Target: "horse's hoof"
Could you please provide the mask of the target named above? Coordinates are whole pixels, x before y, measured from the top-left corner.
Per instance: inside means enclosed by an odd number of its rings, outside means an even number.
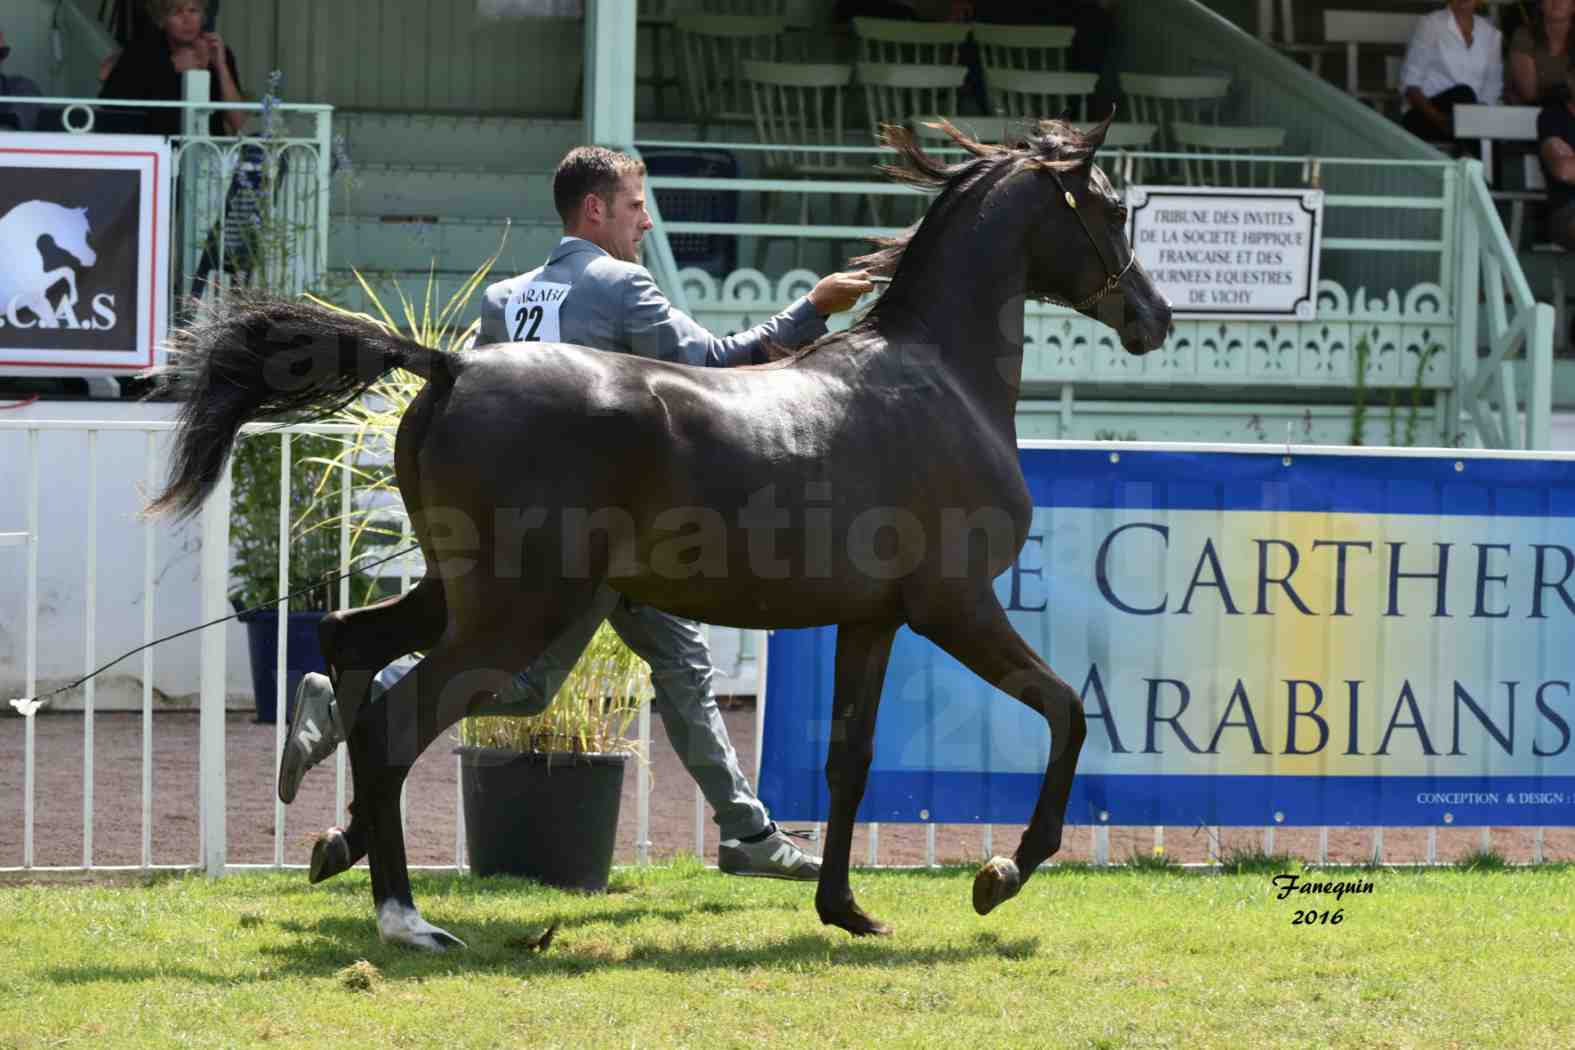
[[[855,937],[870,936],[889,936],[892,932],[892,927],[865,913],[854,903],[845,908],[821,913],[821,920],[823,924],[835,926],[843,929]]]
[[[986,915],[997,906],[1017,894],[1021,885],[1020,871],[1014,861],[1001,857],[993,857],[977,872],[973,887],[973,905],[977,915]]]
[[[441,952],[454,948],[464,949],[468,946],[463,941],[444,930],[425,921],[416,908],[390,900],[379,906],[378,921],[380,939],[385,942],[398,944],[424,951]]]
[[[440,953],[455,949],[465,950],[469,948],[465,942],[440,928],[429,925],[427,929],[418,933],[410,940],[402,942],[415,949],[436,953]]]
[[[314,843],[310,863],[309,878],[310,884],[316,884],[349,869],[353,863],[349,844],[342,829],[334,826],[322,833]]]

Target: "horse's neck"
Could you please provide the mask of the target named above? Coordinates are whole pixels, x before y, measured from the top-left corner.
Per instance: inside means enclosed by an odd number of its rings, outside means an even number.
[[[961,250],[933,260],[899,290],[907,309],[887,313],[892,320],[887,339],[897,344],[908,341],[931,345],[957,386],[993,416],[1010,426],[1014,416],[1022,359],[1024,332],[1023,307],[1026,277],[1020,254],[1007,249],[982,261]]]

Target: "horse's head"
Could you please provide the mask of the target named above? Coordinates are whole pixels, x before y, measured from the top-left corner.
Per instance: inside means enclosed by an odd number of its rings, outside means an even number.
[[[62,208],[56,210],[57,219],[50,226],[47,231],[60,249],[69,253],[85,266],[93,266],[96,262],[96,254],[88,242],[90,230],[86,208]]]
[[[1043,189],[1044,204],[1035,211],[1033,233],[1028,239],[1028,294],[1068,306],[1115,329],[1128,352],[1141,355],[1162,346],[1171,326],[1171,305],[1156,288],[1136,258],[1126,237],[1127,208],[1094,158],[1109,125],[1109,117],[1084,135],[1060,122],[1043,122],[1038,139],[1031,139],[1025,147],[1043,154],[1030,162]]]
[[[1062,121],[1046,120],[1016,141],[997,146],[974,141],[943,119],[937,126],[974,156],[960,164],[944,165],[924,152],[905,128],[886,128],[882,139],[900,153],[905,163],[883,168],[893,178],[941,192],[921,223],[896,237],[875,239],[880,249],[853,261],[877,274],[894,274],[894,290],[906,259],[941,256],[953,230],[988,231],[986,249],[997,256],[1017,250],[1027,262],[1021,288],[1010,292],[1066,305],[1117,330],[1127,350],[1138,355],[1159,348],[1170,330],[1171,308],[1134,257],[1125,235],[1126,209],[1094,159],[1109,126],[1109,119],[1085,133]]]

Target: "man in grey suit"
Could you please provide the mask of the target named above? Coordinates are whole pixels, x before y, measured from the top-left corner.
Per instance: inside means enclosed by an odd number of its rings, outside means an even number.
[[[646,209],[643,164],[630,156],[600,147],[578,147],[562,160],[554,177],[554,200],[564,224],[564,236],[543,267],[485,289],[478,343],[563,342],[699,366],[719,367],[766,362],[770,345],[793,350],[825,334],[827,316],[850,308],[873,285],[862,272],[831,274],[783,312],[746,332],[720,339],[671,305],[639,261],[641,241],[652,224]],[[510,694],[498,698],[530,715],[546,708],[604,619],[651,668],[656,708],[675,750],[713,808],[721,837],[719,869],[732,874],[808,880],[819,878],[820,859],[806,854],[774,823],[742,772],[711,691],[712,663],[704,635],[697,623],[628,600],[604,584],[587,614],[558,637],[531,667],[517,676]],[[301,687],[280,767],[279,798],[290,802],[306,769],[331,753],[339,738],[332,691],[326,676],[309,675]],[[386,689],[414,664],[406,660],[379,673],[378,685]]]

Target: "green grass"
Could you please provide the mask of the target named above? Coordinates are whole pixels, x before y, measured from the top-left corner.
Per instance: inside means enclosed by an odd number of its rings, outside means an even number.
[[[855,872],[854,889],[868,911],[896,925],[892,938],[857,941],[818,924],[809,886],[724,877],[692,862],[618,872],[607,896],[577,897],[510,881],[427,875],[415,886],[426,917],[469,941],[469,951],[428,957],[378,943],[364,872],[311,888],[300,873],[167,878],[144,885],[0,886],[0,1048],[26,1047],[649,1047],[869,1046],[997,1047],[1575,1047],[1570,975],[1575,968],[1575,869],[1354,871],[1315,877],[1374,880],[1375,893],[1344,898],[1275,898],[1270,875],[1074,868],[1045,871],[993,915],[980,919],[968,905],[971,871]],[[1340,925],[1291,926],[1294,910],[1343,908]],[[545,953],[527,945],[554,920],[561,925]]]
[[[1299,869],[1299,862],[1287,854],[1266,851],[1260,847],[1244,847],[1227,850],[1218,860],[1222,871],[1232,875],[1270,875]]]
[[[1456,862],[1456,866],[1465,870],[1488,871],[1500,871],[1509,868],[1509,863],[1501,852],[1491,849],[1475,849],[1460,857]]]

